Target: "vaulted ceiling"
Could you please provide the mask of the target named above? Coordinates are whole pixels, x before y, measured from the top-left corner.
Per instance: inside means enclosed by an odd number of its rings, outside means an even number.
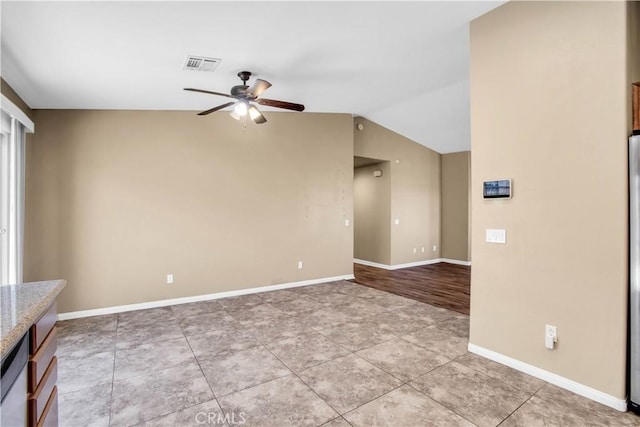
[[[33,109],[104,109],[203,110],[225,102],[225,98],[182,91],[185,86],[225,92],[240,82],[235,73],[245,69],[273,84],[264,97],[304,103],[308,112],[339,112],[363,116],[441,153],[470,149],[468,61],[468,22],[505,2],[369,2],[363,1],[205,2],[93,2],[24,2],[2,1],[1,75]],[[182,70],[187,55],[221,58],[221,63],[213,73]]]

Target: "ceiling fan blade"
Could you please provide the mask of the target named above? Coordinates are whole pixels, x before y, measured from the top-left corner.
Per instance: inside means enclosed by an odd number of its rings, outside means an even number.
[[[251,105],[249,108],[248,113],[251,119],[257,124],[262,124],[266,122],[267,122],[267,120],[257,107],[255,105]]]
[[[191,88],[184,88],[184,90],[189,91],[204,93],[209,94],[222,96],[231,98],[235,98],[234,96],[227,94],[211,91],[199,89]]]
[[[229,102],[210,109],[199,113],[197,114],[201,116],[207,115],[211,113],[225,108],[234,104],[236,103],[234,102]]]
[[[253,98],[257,98],[263,92],[267,89],[272,86],[270,82],[260,79],[256,79],[256,81],[247,89],[245,93],[247,97]]]
[[[304,111],[305,107],[304,105],[282,101],[263,98],[260,98],[255,100],[256,103],[263,105],[291,110],[300,111]]]

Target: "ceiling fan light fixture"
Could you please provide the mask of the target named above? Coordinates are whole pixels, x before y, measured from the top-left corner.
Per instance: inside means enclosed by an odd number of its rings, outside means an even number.
[[[251,105],[248,110],[249,115],[252,120],[254,120],[256,119],[262,115],[260,112],[255,106]]]
[[[238,102],[234,108],[234,112],[239,116],[246,116],[248,111],[248,106],[246,102]]]

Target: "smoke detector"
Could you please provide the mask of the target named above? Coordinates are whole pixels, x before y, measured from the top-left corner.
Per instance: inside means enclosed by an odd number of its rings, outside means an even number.
[[[186,70],[198,71],[213,72],[218,65],[221,61],[221,59],[215,58],[210,58],[198,56],[193,56],[189,55],[186,60],[183,69]]]

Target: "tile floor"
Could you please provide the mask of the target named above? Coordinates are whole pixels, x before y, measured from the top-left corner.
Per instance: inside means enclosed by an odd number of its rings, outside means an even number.
[[[618,412],[511,369],[467,352],[468,316],[348,282],[337,282],[190,304],[59,322],[59,426],[64,427],[145,425],[150,426],[233,425],[256,426],[514,426],[609,426],[640,425],[640,417]]]

